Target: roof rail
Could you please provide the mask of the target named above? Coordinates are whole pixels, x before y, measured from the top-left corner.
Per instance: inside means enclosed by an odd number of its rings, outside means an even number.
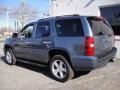
[[[56,16],[56,18],[63,17],[74,16],[81,16],[78,14],[74,14],[72,15],[66,15],[60,16]]]

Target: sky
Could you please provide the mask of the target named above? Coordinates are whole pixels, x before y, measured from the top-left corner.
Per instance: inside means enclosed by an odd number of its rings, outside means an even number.
[[[49,5],[50,7],[49,0],[25,0],[23,1],[27,2],[27,4],[28,4],[39,11],[40,12],[44,12],[49,11]],[[9,8],[16,7],[20,4],[21,1],[22,1],[24,0],[4,0],[0,0],[0,5],[1,5],[5,6]],[[3,27],[5,27],[7,22],[6,21],[6,16],[4,15],[5,16],[0,16],[0,28]],[[9,17],[9,26],[14,27],[14,23]],[[39,17],[41,16],[40,14]]]

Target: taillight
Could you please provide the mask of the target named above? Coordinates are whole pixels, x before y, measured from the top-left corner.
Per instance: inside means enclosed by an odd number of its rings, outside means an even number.
[[[85,55],[88,56],[94,56],[94,37],[86,37],[85,40]]]
[[[103,21],[105,19],[102,17],[97,16],[95,19],[97,21]]]

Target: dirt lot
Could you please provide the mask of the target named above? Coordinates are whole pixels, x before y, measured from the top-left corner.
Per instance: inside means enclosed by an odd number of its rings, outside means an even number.
[[[16,65],[12,66],[7,65],[4,61],[4,56],[2,51],[1,50],[0,57],[1,57],[0,62],[0,90],[42,90],[40,89],[45,90],[120,90],[120,59],[116,59],[114,63],[110,63],[106,66],[102,68],[94,70],[90,72],[77,72],[75,78],[65,83],[62,83],[58,82],[51,78],[48,68],[44,66],[36,66],[20,62],[19,61]],[[2,48],[2,44],[0,44],[1,47],[0,48]]]

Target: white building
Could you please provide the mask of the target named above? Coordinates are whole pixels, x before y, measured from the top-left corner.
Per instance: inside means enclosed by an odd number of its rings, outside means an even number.
[[[77,14],[82,15],[86,15],[99,16],[103,16],[107,18],[107,19],[110,23],[114,29],[114,31],[115,33],[120,35],[120,0],[51,0],[51,16],[54,16],[69,15]]]
[[[104,6],[109,6],[107,5],[112,6],[118,4],[120,5],[120,0],[52,0],[51,3],[52,4],[51,9],[51,15],[54,16],[66,15],[73,14],[88,15],[95,15],[100,16],[100,8]]]

